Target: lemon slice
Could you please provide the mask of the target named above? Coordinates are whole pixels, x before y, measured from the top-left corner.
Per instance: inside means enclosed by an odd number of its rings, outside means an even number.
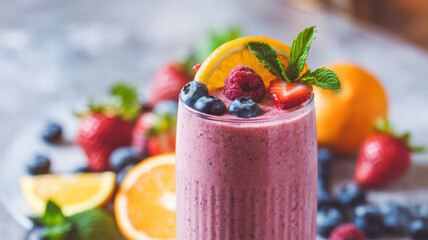
[[[116,175],[112,172],[106,172],[102,173],[83,173],[72,175],[67,175],[51,174],[35,176],[25,176],[21,178],[21,190],[25,200],[37,215],[42,215],[45,210],[47,200],[50,199],[60,206],[64,214],[69,216],[79,212],[95,208],[104,205],[111,197],[114,191],[116,182]]]

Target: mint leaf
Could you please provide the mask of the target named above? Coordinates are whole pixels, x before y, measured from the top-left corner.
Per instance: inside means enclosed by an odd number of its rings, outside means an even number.
[[[258,60],[262,63],[264,67],[268,68],[270,73],[279,78],[286,81],[291,82],[287,77],[285,73],[284,66],[280,61],[277,53],[272,47],[265,43],[261,42],[253,41],[255,42],[247,42],[246,44],[250,52],[254,54]]]
[[[40,219],[39,217],[39,220],[46,226],[54,226],[63,223],[66,219],[66,218],[63,214],[59,206],[55,204],[52,200],[48,200],[47,205],[46,203],[46,208],[44,216]]]
[[[74,231],[68,236],[67,235],[67,240],[93,240],[97,239],[108,240],[115,240],[122,239],[121,235],[114,220],[111,215],[100,209],[92,209],[73,215],[69,217],[70,222],[72,222],[74,227]]]
[[[289,61],[287,69],[286,74],[289,79],[294,80],[299,77],[300,72],[302,72],[309,53],[310,48],[313,40],[315,37],[316,29],[315,25],[309,28],[306,28],[298,34],[295,40],[293,40],[291,47]]]
[[[308,84],[309,85],[314,85],[324,89],[334,90],[336,89],[340,89],[340,82],[336,74],[332,71],[328,69],[324,68],[319,68],[312,72],[309,70],[304,74],[300,80],[300,81]]]

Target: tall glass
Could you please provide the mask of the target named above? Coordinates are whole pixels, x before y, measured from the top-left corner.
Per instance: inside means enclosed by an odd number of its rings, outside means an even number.
[[[317,178],[317,145],[314,103],[312,98],[306,105],[297,110],[272,117],[260,117],[251,119],[240,119],[224,118],[205,114],[195,111],[180,101],[178,113],[176,159],[177,223],[177,240],[248,240],[252,239],[263,240],[316,240]]]

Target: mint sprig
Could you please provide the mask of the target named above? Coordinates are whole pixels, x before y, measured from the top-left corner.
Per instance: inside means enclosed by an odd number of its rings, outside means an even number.
[[[265,68],[268,68],[270,73],[279,78],[286,81],[290,82],[292,81],[288,78],[284,69],[284,66],[279,59],[279,57],[277,53],[272,47],[265,43],[261,42],[254,41],[252,42],[247,42],[246,44],[250,52],[254,54],[258,60],[262,63]]]
[[[279,57],[275,49],[265,43],[255,41],[246,43],[247,46],[250,52],[254,54],[258,60],[262,63],[265,68],[268,68],[270,73],[279,78],[288,82],[300,82],[311,86],[314,85],[324,89],[334,90],[335,89],[340,89],[340,82],[336,74],[331,70],[324,68],[320,68],[313,71],[309,70],[304,73],[301,78],[299,74],[303,71],[313,39],[315,39],[316,27],[314,26],[305,29],[297,35],[291,46],[288,65],[286,70],[284,69],[284,65],[280,62]]]
[[[48,199],[45,212],[42,217],[35,216],[30,218],[39,225],[43,225],[43,237],[49,240],[91,240],[95,239],[112,240],[122,239],[120,233],[113,218],[106,212],[100,209],[94,209],[86,211],[67,217],[63,214],[59,206],[52,201]]]
[[[306,28],[298,34],[295,40],[293,40],[290,51],[289,61],[288,66],[286,71],[286,75],[291,79],[298,79],[300,72],[302,72],[306,61],[309,54],[309,52],[313,39],[315,39],[316,28],[317,27],[313,26],[309,28]]]
[[[324,68],[319,68],[312,72],[309,70],[305,72],[300,80],[302,82],[306,83],[311,86],[314,85],[321,88],[331,90],[340,89],[340,82],[338,79],[337,74],[332,71],[328,69]]]

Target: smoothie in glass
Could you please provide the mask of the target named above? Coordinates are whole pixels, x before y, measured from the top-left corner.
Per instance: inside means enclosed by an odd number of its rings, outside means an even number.
[[[311,43],[316,33],[315,26],[303,30],[290,47],[278,41],[265,37],[244,37],[229,42],[216,49],[198,69],[194,81],[185,85],[180,93],[177,126],[176,153],[177,233],[177,240],[316,240],[317,190],[317,142],[314,104],[312,91],[314,86],[330,90],[340,88],[340,83],[335,73],[325,68],[310,71],[305,63]]]
[[[278,111],[267,95],[259,105],[263,112],[261,116],[249,119],[239,119],[231,115],[218,117],[200,113],[179,102],[176,160],[177,224],[177,240],[186,240],[217,239],[221,240],[278,239],[315,239],[316,231],[317,154],[317,148],[314,104],[312,99],[295,109],[287,111]]]

